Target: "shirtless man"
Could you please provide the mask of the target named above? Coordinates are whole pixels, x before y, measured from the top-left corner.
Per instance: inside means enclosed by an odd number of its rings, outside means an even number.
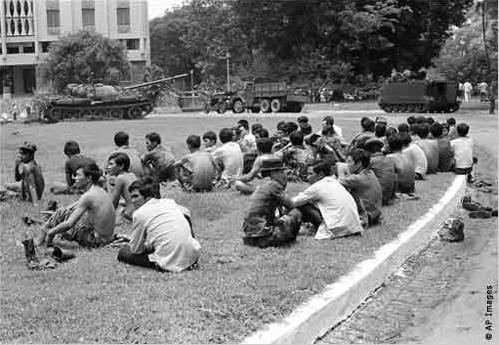
[[[20,196],[22,200],[26,200],[35,204],[41,199],[44,190],[45,184],[40,165],[35,160],[35,154],[37,147],[29,142],[24,142],[24,144],[19,147],[18,155],[15,162],[15,182],[3,184],[5,185],[0,190],[0,197],[7,195]]]
[[[280,158],[271,152],[273,143],[270,138],[264,138],[262,139],[258,139],[257,144],[257,149],[259,156],[256,158],[252,168],[248,173],[241,176],[235,179],[235,188],[239,191],[244,194],[252,194],[256,189],[256,185],[250,183],[261,171],[262,165],[265,160]]]
[[[75,241],[81,246],[95,248],[105,245],[112,241],[114,233],[115,217],[115,209],[107,192],[97,184],[102,173],[97,164],[90,164],[78,169],[76,173],[75,186],[85,192],[77,202],[65,208],[57,209],[55,213],[49,218],[43,228],[40,236],[35,243],[37,246],[46,242],[48,247],[54,245],[54,237],[59,234],[63,240]],[[87,217],[82,219],[85,213]]]
[[[132,182],[138,179],[134,173],[128,171],[130,167],[130,158],[126,153],[120,152],[115,152],[109,157],[107,170],[109,175],[114,177],[114,183],[110,190],[110,195],[114,208],[118,209],[119,204],[122,197],[125,202],[124,209],[121,210],[121,215],[126,219],[131,221],[134,209],[128,189]]]

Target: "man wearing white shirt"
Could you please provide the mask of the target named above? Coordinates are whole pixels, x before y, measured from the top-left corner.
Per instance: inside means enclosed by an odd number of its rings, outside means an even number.
[[[222,172],[221,175],[222,180],[227,182],[234,180],[242,174],[243,168],[243,154],[239,145],[237,142],[232,141],[232,130],[229,128],[223,128],[219,134],[219,138],[223,146],[218,147],[212,154],[215,160],[216,164],[220,167]]]
[[[331,163],[326,162],[320,162],[313,167],[313,173],[311,180],[316,182],[299,194],[291,199],[291,203],[287,207],[297,207],[303,214],[302,222],[309,222],[319,229],[314,237],[317,239],[331,239],[353,235],[361,235],[363,230],[355,201],[351,194],[339,183],[333,175]]]
[[[179,272],[195,268],[200,254],[200,243],[193,237],[188,210],[181,206],[176,204],[174,200],[165,198],[159,198],[159,185],[149,177],[134,182],[130,185],[129,190],[132,201],[136,209],[133,215],[133,232],[130,243],[122,248],[117,255],[119,261],[133,265],[152,268],[162,271]]]

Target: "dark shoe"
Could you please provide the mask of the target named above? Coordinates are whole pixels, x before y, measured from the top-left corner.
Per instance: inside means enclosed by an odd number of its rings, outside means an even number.
[[[466,196],[461,199],[461,203],[463,208],[468,211],[479,211],[484,209],[484,207],[478,202],[472,200],[471,197],[467,196]]]
[[[33,239],[26,239],[22,241],[22,242],[25,252],[25,256],[29,264],[32,262],[39,262],[39,258],[38,257]]]
[[[472,211],[469,213],[469,217],[474,219],[477,218],[484,219],[491,218],[492,216],[492,212],[484,210],[480,210],[478,211]]]
[[[75,255],[73,251],[67,249],[63,249],[59,247],[53,247],[50,254],[50,257],[56,261],[59,262],[65,261],[71,259],[75,257]]]
[[[57,201],[53,200],[49,200],[47,204],[46,212],[47,211],[55,212],[57,209]]]

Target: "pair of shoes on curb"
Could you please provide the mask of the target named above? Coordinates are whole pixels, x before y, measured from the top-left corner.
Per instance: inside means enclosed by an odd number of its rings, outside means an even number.
[[[475,211],[471,211],[469,214],[469,217],[472,218],[476,219],[477,218],[485,219],[493,217],[498,217],[498,210],[493,210],[490,208],[483,208],[485,209]]]
[[[464,225],[463,221],[459,218],[455,217],[449,217],[439,230],[438,233],[442,241],[453,242],[460,242],[464,240]]]

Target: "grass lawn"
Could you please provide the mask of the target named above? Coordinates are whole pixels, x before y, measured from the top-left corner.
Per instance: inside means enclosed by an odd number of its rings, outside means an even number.
[[[416,184],[417,192],[425,197],[418,201],[402,201],[384,209],[384,220],[382,225],[368,229],[364,236],[330,241],[317,241],[310,237],[300,236],[296,244],[288,248],[260,249],[244,246],[241,239],[241,226],[249,198],[230,191],[205,194],[187,194],[177,190],[168,191],[167,195],[189,208],[193,212],[194,231],[202,246],[199,270],[176,274],[163,273],[117,263],[117,248],[78,251],[77,258],[50,271],[32,272],[26,268],[23,248],[15,244],[25,236],[35,234],[37,229],[24,227],[20,220],[24,214],[38,217],[38,208],[19,202],[0,204],[1,218],[0,246],[1,292],[0,306],[1,312],[0,342],[17,343],[179,343],[236,342],[270,322],[281,319],[309,297],[350,270],[360,261],[367,258],[380,246],[391,241],[417,218],[423,215],[441,196],[454,178],[449,174],[438,174]],[[14,158],[18,147],[26,139],[38,145],[37,160],[42,166],[47,184],[56,181],[64,181],[63,168],[65,157],[62,150],[65,141],[71,139],[79,141],[83,153],[95,158],[103,166],[113,147],[112,137],[116,131],[125,130],[130,134],[132,144],[141,149],[145,133],[157,131],[178,157],[187,151],[184,143],[187,136],[234,125],[237,120],[233,118],[181,118],[177,117],[132,121],[88,122],[61,123],[50,125],[9,125],[1,127],[1,182],[7,182],[12,176]],[[280,118],[266,118],[259,121],[272,132]],[[343,125],[344,135],[349,139],[357,130],[357,123]],[[53,198],[61,205],[68,204],[75,197],[63,196],[54,197],[46,194],[44,199]],[[293,184],[288,187],[288,193],[292,195],[306,186]],[[311,120],[314,130],[319,127],[320,117]]]

